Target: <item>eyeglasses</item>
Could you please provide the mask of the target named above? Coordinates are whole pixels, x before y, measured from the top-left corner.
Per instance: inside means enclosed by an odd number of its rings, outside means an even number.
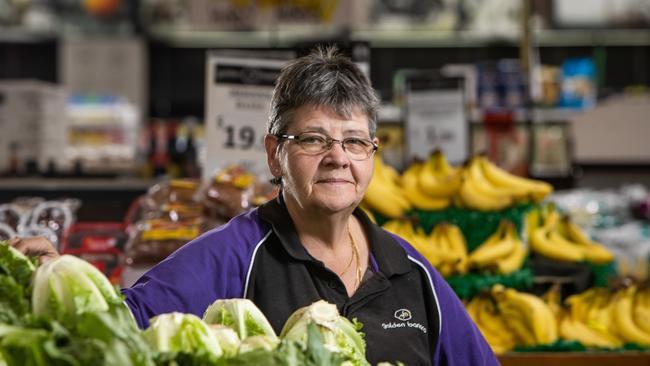
[[[280,139],[291,140],[295,142],[305,151],[314,155],[323,153],[330,150],[334,143],[340,143],[349,158],[353,160],[362,161],[368,159],[378,148],[377,144],[368,139],[355,137],[349,137],[342,140],[334,139],[328,136],[316,133],[310,133],[308,132],[297,135],[290,135],[284,134],[277,136]]]

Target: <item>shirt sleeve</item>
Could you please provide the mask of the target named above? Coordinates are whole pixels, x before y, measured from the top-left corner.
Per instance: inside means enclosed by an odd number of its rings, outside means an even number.
[[[174,312],[190,313],[201,317],[208,306],[217,299],[242,297],[248,272],[251,263],[252,241],[260,240],[259,227],[251,220],[241,219],[234,219],[226,225],[208,232],[188,243],[148,271],[131,287],[122,291],[126,298],[125,301],[131,310],[140,328],[148,327],[150,318],[160,314]]]
[[[441,315],[441,329],[438,343],[435,350],[433,364],[438,365],[499,365],[497,358],[477,327],[466,311],[464,306],[448,284],[435,269],[430,268]]]

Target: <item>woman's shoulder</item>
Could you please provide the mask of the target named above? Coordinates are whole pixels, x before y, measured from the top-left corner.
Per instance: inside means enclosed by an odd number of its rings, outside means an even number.
[[[232,254],[239,256],[246,256],[251,254],[255,247],[269,235],[271,228],[259,218],[256,208],[245,213],[239,215],[222,225],[213,228],[204,233],[180,249],[195,252],[202,252],[206,254],[211,253],[222,257]]]

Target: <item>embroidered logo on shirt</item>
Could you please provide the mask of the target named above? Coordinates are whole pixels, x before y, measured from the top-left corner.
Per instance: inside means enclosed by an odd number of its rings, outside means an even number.
[[[393,317],[402,322],[397,322],[393,321],[380,324],[384,330],[389,330],[401,328],[414,328],[419,330],[426,334],[427,332],[427,328],[419,322],[413,322],[409,321],[413,318],[411,311],[407,309],[403,308],[395,311]]]
[[[412,316],[411,312],[407,309],[400,309],[396,311],[395,310],[394,317],[397,319],[403,321],[411,320]]]

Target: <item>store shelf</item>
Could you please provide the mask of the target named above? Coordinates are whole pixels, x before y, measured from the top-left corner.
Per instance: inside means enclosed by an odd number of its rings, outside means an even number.
[[[550,123],[557,124],[563,124],[568,123],[573,119],[586,112],[585,110],[568,108],[533,108],[531,113],[529,114],[527,110],[522,108],[518,108],[510,110],[505,108],[499,110],[497,109],[490,111],[478,109],[473,109],[469,114],[470,122],[474,124],[483,124],[483,119],[486,114],[491,114],[495,115],[502,114],[506,115],[511,114],[514,121],[518,123],[524,123],[531,117],[532,122],[538,124],[546,124]]]
[[[594,353],[564,353],[548,352],[546,353],[514,353],[501,355],[498,357],[502,366],[518,366],[522,365],[531,366],[546,366],[550,365],[557,366],[610,366],[614,365],[637,366],[646,366],[650,364],[650,352]]]
[[[596,30],[541,30],[534,33],[535,40],[538,46],[545,47],[580,46],[646,46],[650,45],[650,29],[600,29]]]
[[[58,36],[58,33],[52,30],[31,30],[23,28],[10,28],[0,27],[0,42],[5,43],[34,43],[57,40]]]
[[[443,47],[462,48],[483,47],[495,44],[507,44],[518,47],[519,37],[516,35],[498,35],[474,31],[435,30],[424,28],[384,29],[359,29],[350,31],[340,28],[324,27],[302,27],[289,29],[238,31],[195,30],[190,28],[158,27],[150,29],[150,34],[153,39],[167,42],[178,47],[215,47],[226,48],[233,47],[246,48],[289,47],[299,42],[327,39],[348,39],[354,41],[368,41],[371,47],[380,48],[403,48]],[[539,30],[534,32],[534,38],[537,45],[543,47],[590,46],[650,46],[650,29],[609,29],[607,30]]]
[[[4,178],[0,180],[0,191],[103,191],[129,191],[138,190],[145,191],[156,182],[152,180],[132,178],[117,178],[113,179],[95,178],[74,178],[66,179],[60,178],[56,179],[52,178]]]
[[[333,39],[340,39],[342,33],[339,29],[328,27],[301,27],[297,29],[242,31],[208,30],[199,30],[181,27],[154,27],[148,30],[151,40],[163,42],[176,47],[185,48],[259,48],[282,47],[290,47],[298,43],[312,40]]]

